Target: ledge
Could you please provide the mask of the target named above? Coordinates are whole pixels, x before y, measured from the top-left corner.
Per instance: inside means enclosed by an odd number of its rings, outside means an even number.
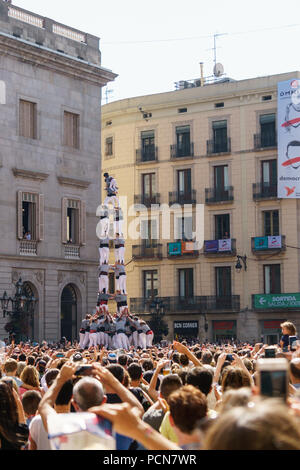
[[[47,179],[49,175],[48,173],[44,173],[31,170],[20,169],[16,168],[12,168],[12,171],[15,177],[17,177],[35,180],[42,181],[43,181]]]
[[[57,179],[60,185],[71,186],[83,189],[87,189],[90,186],[91,182],[92,181],[80,180],[76,179],[57,175]]]

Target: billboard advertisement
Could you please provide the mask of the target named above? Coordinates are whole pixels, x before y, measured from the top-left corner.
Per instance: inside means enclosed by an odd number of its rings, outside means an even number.
[[[278,83],[278,198],[300,198],[300,79],[293,79]]]

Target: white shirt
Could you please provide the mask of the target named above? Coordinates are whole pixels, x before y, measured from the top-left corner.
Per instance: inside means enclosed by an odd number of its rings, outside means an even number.
[[[37,450],[51,450],[50,440],[48,439],[48,435],[44,427],[41,416],[37,414],[32,420],[29,427],[30,436],[36,444],[37,448]]]

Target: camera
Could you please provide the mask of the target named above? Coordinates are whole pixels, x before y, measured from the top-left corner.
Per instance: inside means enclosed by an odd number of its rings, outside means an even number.
[[[258,385],[260,390],[260,394],[266,397],[281,398],[285,400],[288,396],[289,371],[289,367],[288,362],[285,358],[279,358],[277,359],[260,359],[257,361],[258,381]]]

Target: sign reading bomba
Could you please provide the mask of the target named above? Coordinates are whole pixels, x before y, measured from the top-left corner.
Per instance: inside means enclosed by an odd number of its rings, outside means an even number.
[[[278,83],[278,174],[278,198],[300,198],[300,79],[293,79],[291,80]]]

